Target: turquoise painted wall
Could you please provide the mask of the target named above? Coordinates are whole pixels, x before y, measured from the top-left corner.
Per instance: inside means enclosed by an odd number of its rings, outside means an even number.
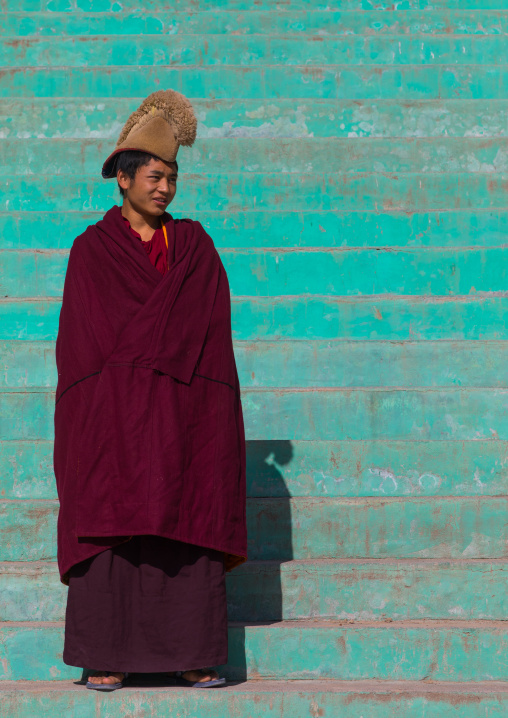
[[[150,91],[171,87],[189,96],[199,119],[196,145],[179,150],[180,180],[171,213],[199,219],[211,234],[227,269],[233,295],[233,330],[246,419],[251,561],[228,577],[231,644],[230,677],[259,679],[259,690],[213,698],[217,715],[365,716],[505,717],[508,689],[478,687],[478,682],[508,681],[506,660],[508,440],[508,0],[292,0],[287,2],[108,0],[0,0],[0,470],[0,679],[11,714],[34,715],[34,682],[80,677],[60,660],[66,589],[58,582],[55,559],[57,501],[52,470],[52,416],[55,384],[54,343],[68,252],[74,237],[119,199],[115,183],[100,179],[100,168],[128,115]],[[38,696],[38,715],[73,710],[88,717],[86,699],[68,694],[62,689]],[[210,715],[210,705],[182,697],[187,715]],[[147,699],[154,716],[175,708],[155,693]],[[385,692],[369,683],[359,697],[352,681],[387,680]],[[419,682],[438,681],[439,697],[428,697]],[[404,697],[389,687],[392,680],[407,681]],[[305,680],[297,699],[286,679]]]

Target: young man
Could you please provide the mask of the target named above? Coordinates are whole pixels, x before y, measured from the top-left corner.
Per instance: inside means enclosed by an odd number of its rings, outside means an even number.
[[[194,144],[197,122],[189,99],[169,89],[151,94],[129,118],[102,170],[103,178],[116,178],[123,198],[122,208],[115,206],[74,241],[69,256],[56,349],[58,380],[56,393],[54,466],[60,505],[58,521],[58,559],[61,582],[68,586],[63,662],[88,669],[87,688],[106,691],[120,688],[131,672],[164,672],[183,685],[210,687],[225,684],[215,671],[202,668],[227,662],[227,618],[224,573],[246,560],[245,477],[245,443],[239,383],[232,346],[229,287],[223,265],[211,239],[198,221],[175,219],[165,211],[176,193],[178,167],[176,157],[179,146]]]

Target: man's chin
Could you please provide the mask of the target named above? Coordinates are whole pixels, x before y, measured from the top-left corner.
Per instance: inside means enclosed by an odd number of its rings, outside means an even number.
[[[146,214],[157,217],[162,216],[166,210],[168,205],[159,205],[151,201],[146,207],[143,207],[143,212]]]
[[[151,206],[150,210],[153,215],[158,216],[163,215],[166,210],[167,205],[163,204],[159,205],[155,203],[152,203]]]

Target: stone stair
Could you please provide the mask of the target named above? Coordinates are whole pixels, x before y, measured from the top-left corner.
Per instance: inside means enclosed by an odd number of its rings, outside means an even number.
[[[215,718],[504,718],[508,715],[507,544],[508,368],[506,260],[508,153],[508,0],[354,0],[270,2],[175,0],[171,3],[125,0],[2,0],[0,105],[0,718],[153,718],[169,715]],[[150,91],[168,86],[189,95],[198,114],[199,130],[196,146],[179,151],[180,185],[172,212],[201,220],[213,238],[227,270],[233,295],[233,327],[248,439],[249,561],[228,575],[229,663],[220,669],[233,683],[224,689],[205,692],[172,687],[156,675],[136,675],[132,686],[108,695],[84,689],[79,670],[61,662],[66,594],[55,567],[57,499],[52,467],[55,336],[69,246],[75,236],[119,198],[114,185],[100,180],[99,168],[127,116]]]

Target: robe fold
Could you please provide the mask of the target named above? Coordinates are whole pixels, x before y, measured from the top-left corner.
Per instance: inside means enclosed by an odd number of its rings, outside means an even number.
[[[164,276],[153,266],[139,240],[133,236],[117,205],[73,242],[68,262],[56,347],[58,378],[55,409],[54,467],[60,506],[58,521],[58,564],[62,583],[68,585],[68,570],[75,564],[135,535],[150,534],[224,551],[227,571],[246,560],[245,440],[240,391],[232,344],[230,296],[226,273],[212,240],[198,221],[169,218],[165,225],[173,261]]]

